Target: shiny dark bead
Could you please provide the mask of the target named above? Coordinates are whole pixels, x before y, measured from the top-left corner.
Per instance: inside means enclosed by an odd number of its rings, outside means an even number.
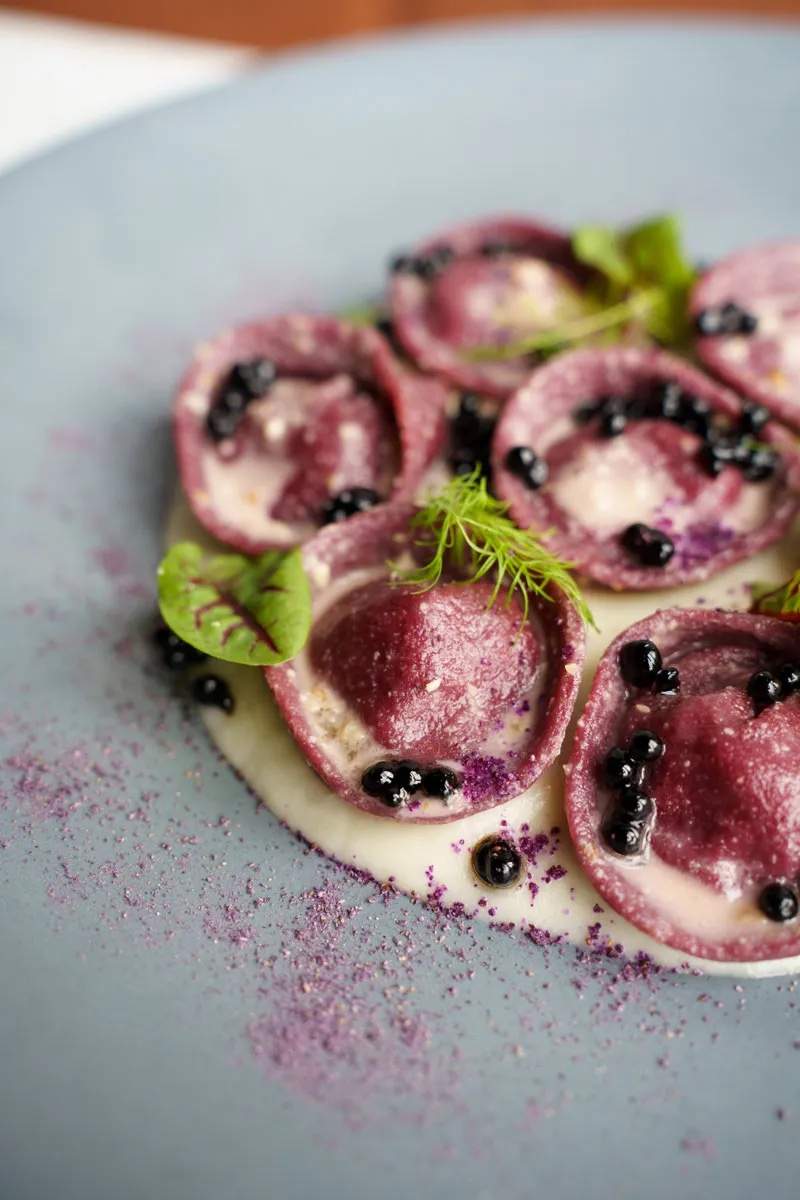
[[[769,478],[774,474],[779,462],[779,457],[776,451],[770,446],[756,446],[751,448],[742,469],[745,479],[752,482],[760,482]]]
[[[628,754],[636,761],[642,763],[654,762],[664,754],[665,746],[663,740],[656,734],[649,730],[642,729],[634,731],[628,742]]]
[[[703,336],[718,336],[725,332],[724,318],[719,307],[710,307],[699,311],[695,318],[695,326],[697,333]]]
[[[673,557],[674,545],[668,535],[657,529],[649,527],[641,523],[636,523],[627,528],[620,538],[625,549],[644,566],[653,567],[665,567]]]
[[[788,663],[781,666],[776,673],[781,686],[781,691],[783,696],[788,696],[800,690],[800,664],[794,663]]]
[[[651,414],[662,419],[673,421],[677,420],[683,397],[682,389],[676,382],[669,380],[658,384],[654,390],[651,405]]]
[[[712,477],[717,477],[724,470],[726,466],[731,465],[731,460],[723,453],[719,453],[718,449],[714,444],[706,443],[700,449],[698,456],[698,460],[704,471]]]
[[[472,853],[472,862],[475,872],[484,883],[492,887],[507,887],[513,885],[520,877],[522,862],[519,851],[503,838],[498,836],[484,839],[475,846]]]
[[[603,437],[610,438],[618,436],[624,432],[628,422],[628,418],[624,409],[611,407],[605,410],[601,416],[599,428],[600,432]]]
[[[264,395],[277,376],[277,368],[272,361],[264,357],[259,357],[238,363],[232,369],[230,377],[230,387],[240,391],[250,399],[255,399]]]
[[[444,767],[435,767],[424,771],[422,778],[422,788],[427,795],[445,800],[449,799],[460,787],[460,778],[454,770]]]
[[[230,438],[234,435],[241,421],[244,410],[244,406],[239,410],[228,408],[221,404],[212,406],[209,410],[206,420],[206,427],[213,440],[220,441]]]
[[[422,772],[418,765],[404,760],[385,760],[374,764],[363,773],[361,780],[361,788],[369,795],[378,799],[388,807],[397,808],[407,802],[422,785]]]
[[[392,258],[389,263],[389,269],[391,273],[414,273],[416,259],[415,261],[414,257],[406,253],[400,253]]]
[[[429,264],[432,264],[434,271],[438,271],[450,263],[455,257],[455,253],[452,247],[446,244],[442,244],[433,248],[426,257]]]
[[[656,645],[651,640],[636,640],[624,644],[619,651],[619,663],[622,676],[625,682],[634,687],[641,688],[650,688],[662,667],[662,657]]]
[[[483,415],[480,406],[480,398],[473,393],[467,392],[462,395],[457,412],[452,423],[452,435],[454,443],[460,447],[468,446],[486,451],[487,456],[495,423],[494,419]]]
[[[673,420],[682,427],[703,437],[707,437],[710,427],[710,410],[707,402],[698,397],[684,393],[681,398],[678,406],[678,410]]]
[[[753,674],[748,681],[746,691],[753,703],[757,713],[777,702],[781,698],[782,688],[779,679],[769,671],[763,670]]]
[[[751,335],[757,331],[758,327],[758,318],[753,314],[747,311],[741,310],[739,318],[738,332],[743,335]]]
[[[535,490],[542,486],[547,480],[549,472],[546,460],[540,458],[530,446],[517,446],[509,450],[505,459],[505,466],[513,474],[520,478],[529,489]]]
[[[643,763],[637,761],[626,751],[619,747],[615,747],[607,754],[603,765],[604,777],[607,784],[614,789],[631,786],[641,788],[645,781],[646,769]]]
[[[758,905],[764,915],[769,919],[776,922],[784,922],[792,920],[796,917],[800,908],[797,891],[789,884],[778,882],[773,882],[766,885],[762,890],[758,898]]]
[[[720,313],[723,326],[723,332],[730,335],[739,333],[743,311],[737,303],[730,301],[721,306]]]
[[[167,626],[159,626],[154,633],[154,640],[161,650],[162,660],[165,666],[171,670],[178,671],[205,661],[207,657],[205,653],[196,649],[184,641]]]
[[[654,801],[639,788],[634,786],[625,786],[616,792],[615,803],[615,812],[626,817],[642,820],[648,820],[654,812]]]
[[[640,854],[644,848],[646,836],[646,822],[629,818],[620,814],[614,813],[604,823],[602,829],[603,838],[607,846],[615,853],[626,857]]]
[[[227,713],[232,712],[234,707],[234,698],[226,682],[222,679],[213,675],[202,675],[193,680],[191,689],[193,698],[201,705],[217,707]]]
[[[652,684],[652,690],[657,693],[661,694],[670,695],[677,694],[680,690],[680,678],[678,669],[674,667],[667,667],[657,671]]]
[[[747,435],[756,436],[762,431],[770,416],[768,409],[763,405],[753,402],[748,402],[743,405],[740,415],[738,425],[740,432]]]
[[[322,523],[326,524],[339,522],[373,507],[381,501],[379,494],[372,489],[364,487],[354,487],[343,491],[328,501],[322,509]]]

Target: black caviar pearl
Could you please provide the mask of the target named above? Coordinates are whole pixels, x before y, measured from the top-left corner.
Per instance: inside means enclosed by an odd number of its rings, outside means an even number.
[[[723,315],[720,308],[716,307],[710,307],[699,311],[695,318],[695,326],[697,333],[703,336],[717,336],[725,332]]]
[[[473,868],[480,879],[486,884],[492,887],[507,887],[514,884],[520,876],[522,863],[520,853],[504,838],[497,836],[484,839],[474,847],[472,855]]]
[[[622,676],[625,682],[634,687],[641,688],[649,688],[654,682],[662,666],[662,658],[657,646],[651,640],[634,640],[624,644],[619,651],[619,663]]]
[[[391,273],[414,273],[416,258],[406,253],[400,253],[391,258],[389,265],[389,269]]]
[[[750,335],[756,332],[758,327],[758,318],[752,313],[744,310],[740,312],[738,331],[741,334]]]
[[[746,435],[757,436],[765,426],[770,416],[768,409],[763,405],[753,402],[747,402],[742,407],[738,423],[740,432]]]
[[[222,441],[234,435],[241,421],[245,406],[243,404],[240,409],[228,407],[223,403],[211,406],[206,419],[206,427],[212,438],[216,441]],[[228,394],[233,397],[235,393]]]
[[[258,357],[253,359],[237,363],[232,369],[229,382],[232,388],[241,392],[249,399],[255,399],[264,395],[277,377],[277,368],[272,361],[264,357]]]
[[[193,697],[198,703],[203,705],[217,707],[228,713],[232,712],[234,707],[234,698],[226,682],[222,679],[213,675],[205,675],[197,677],[193,682],[191,690]]]
[[[609,407],[603,413],[600,419],[600,432],[603,437],[612,438],[618,436],[624,432],[628,422],[628,418],[624,409],[615,407]]]
[[[657,671],[652,684],[652,690],[657,693],[666,695],[677,694],[680,690],[680,678],[678,669],[675,667],[667,667]]]
[[[514,248],[510,242],[499,239],[485,241],[480,248],[480,254],[490,258],[503,256],[514,252]]]
[[[665,746],[663,740],[656,734],[649,730],[641,729],[633,732],[628,743],[628,753],[636,762],[647,763],[655,761],[664,754]]]
[[[800,691],[800,664],[794,663],[788,663],[781,666],[776,673],[781,686],[782,695],[787,696],[795,692]]]
[[[673,557],[674,545],[668,535],[659,530],[640,523],[635,523],[627,528],[620,537],[623,547],[644,566],[653,567],[665,567]]]
[[[615,799],[615,813],[640,820],[648,820],[654,812],[654,801],[638,787],[630,785],[618,790]]]
[[[756,317],[742,308],[739,304],[730,301],[723,305],[720,311],[723,325],[723,332],[727,334],[753,334],[757,328],[758,322]]]
[[[782,688],[779,679],[769,671],[763,670],[753,674],[748,681],[746,691],[753,703],[757,713],[777,702],[781,698]]]
[[[166,626],[159,626],[154,633],[154,640],[160,649],[163,663],[170,670],[178,671],[206,660],[207,655],[191,646]]]
[[[627,752],[619,747],[614,747],[608,753],[603,764],[605,781],[614,789],[631,786],[639,788],[644,784],[646,769],[643,763],[637,761]]]
[[[750,449],[743,467],[744,478],[752,482],[760,482],[769,478],[774,474],[779,462],[779,456],[773,448],[768,446],[755,446]]]
[[[449,799],[460,787],[460,778],[454,770],[446,767],[435,767],[424,771],[422,778],[422,788],[427,795],[445,800]]]
[[[455,257],[455,252],[452,247],[446,244],[440,244],[432,249],[427,256],[428,263],[432,264],[434,271],[438,271],[450,263]]]
[[[458,409],[452,423],[454,441],[459,447],[468,446],[487,450],[494,430],[495,421],[481,412],[480,397],[471,392],[466,392],[461,395]]]
[[[361,787],[369,795],[378,799],[388,807],[397,808],[407,802],[410,798],[422,785],[422,771],[418,765],[405,760],[379,761],[362,774]]]
[[[678,410],[673,420],[682,427],[703,437],[708,435],[710,427],[710,409],[707,402],[698,397],[684,393],[679,401]]]
[[[797,915],[800,907],[796,890],[789,884],[778,882],[773,882],[766,885],[762,890],[758,899],[759,907],[766,917],[773,921],[784,922],[794,919]]]
[[[676,421],[681,408],[683,397],[682,389],[675,381],[667,380],[659,383],[654,390],[650,405],[650,415],[664,420]]]
[[[614,853],[627,857],[640,854],[644,847],[647,827],[645,821],[630,818],[621,814],[614,813],[603,823],[602,832],[605,843]]]
[[[325,505],[322,511],[322,524],[336,523],[369,509],[380,503],[381,498],[375,490],[364,487],[354,487],[343,491],[329,500]]]
[[[517,446],[509,450],[505,459],[505,466],[513,474],[520,478],[529,489],[535,490],[541,487],[547,480],[549,472],[547,461],[539,457],[530,446]]]

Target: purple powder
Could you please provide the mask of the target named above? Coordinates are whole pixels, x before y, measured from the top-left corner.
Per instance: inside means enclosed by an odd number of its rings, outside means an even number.
[[[490,755],[484,756],[473,753],[464,756],[463,765],[462,792],[470,802],[479,802],[488,797],[501,797],[509,791],[511,784],[511,774],[501,759]]]

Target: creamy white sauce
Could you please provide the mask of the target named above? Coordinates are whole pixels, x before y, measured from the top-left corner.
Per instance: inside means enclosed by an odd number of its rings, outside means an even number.
[[[583,945],[588,927],[601,920],[603,935],[622,944],[629,955],[642,950],[665,966],[686,966],[709,973],[746,977],[764,977],[800,971],[800,956],[753,963],[721,963],[693,958],[660,944],[617,915],[598,896],[578,864],[569,841],[563,809],[563,767],[557,762],[527,792],[493,809],[439,825],[402,823],[361,812],[331,792],[305,761],[275,705],[259,670],[219,663],[213,669],[229,682],[237,705],[232,716],[210,708],[201,711],[213,740],[258,796],[280,819],[330,856],[422,899],[435,890],[443,904],[462,903],[468,910],[492,921],[531,925]],[[747,562],[738,564],[705,584],[646,593],[615,594],[596,588],[585,593],[601,630],[588,632],[587,658],[574,721],[580,713],[597,664],[607,644],[627,626],[658,609],[675,605],[746,608],[749,582],[780,582],[795,570],[800,523],[784,541]],[[478,840],[499,830],[503,820],[514,834],[526,823],[532,835],[558,826],[562,832],[555,854],[542,853],[526,881],[511,890],[488,889],[472,873],[470,850]],[[705,911],[704,928],[713,933],[720,918],[718,893],[660,863],[672,876],[669,885],[679,911],[694,914]],[[187,538],[213,545],[195,521],[182,495],[176,497],[166,527],[167,544]],[[547,883],[544,876],[555,865],[567,873]],[[539,885],[535,899],[530,899],[529,880]],[[572,742],[572,727],[564,740],[567,750]]]

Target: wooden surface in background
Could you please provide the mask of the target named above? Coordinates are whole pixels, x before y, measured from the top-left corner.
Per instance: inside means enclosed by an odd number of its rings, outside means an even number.
[[[269,0],[113,0],[18,0],[10,7],[122,25],[271,48],[321,40],[354,33],[440,20],[509,14],[571,15],[607,13],[634,13],[661,14],[780,16],[800,19],[800,0],[629,0],[300,0],[295,4]]]

